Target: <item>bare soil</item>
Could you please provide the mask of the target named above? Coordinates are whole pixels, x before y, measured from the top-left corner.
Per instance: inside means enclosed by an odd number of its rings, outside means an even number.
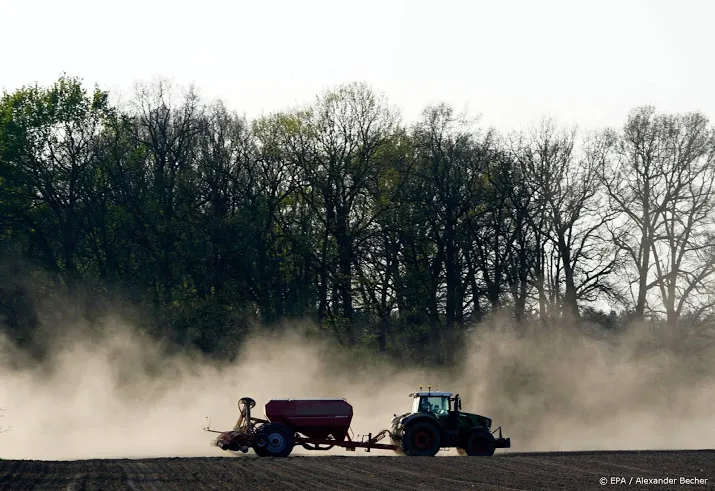
[[[715,489],[715,450],[693,451],[613,451],[553,453],[502,453],[490,458],[446,457],[422,458],[386,456],[321,456],[278,458],[259,458],[250,453],[236,457],[200,458],[176,458],[58,461],[0,460],[0,490],[171,490],[175,489],[198,490],[238,489],[245,490],[390,490],[533,490],[567,490],[619,488],[656,490],[671,489],[686,490]],[[675,484],[638,483],[638,478],[653,479],[674,478]],[[681,484],[680,478],[708,480],[699,484]],[[599,481],[604,476],[609,481],[602,486]]]

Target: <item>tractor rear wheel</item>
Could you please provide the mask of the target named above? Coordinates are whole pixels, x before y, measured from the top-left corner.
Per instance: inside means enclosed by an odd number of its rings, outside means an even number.
[[[420,421],[408,425],[404,432],[404,435],[401,442],[401,448],[405,455],[412,456],[432,456],[436,455],[440,448],[440,434],[439,430],[434,424],[427,422],[418,422]]]
[[[468,456],[491,456],[495,453],[494,438],[489,431],[489,430],[483,427],[476,427],[469,432],[464,443],[464,450]]]
[[[294,444],[294,433],[289,427],[281,423],[269,423],[262,426],[256,435],[254,450],[258,456],[283,457],[288,456],[292,451]]]

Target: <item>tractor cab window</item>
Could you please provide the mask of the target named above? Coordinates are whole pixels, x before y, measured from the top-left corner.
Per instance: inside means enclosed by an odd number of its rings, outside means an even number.
[[[432,397],[422,396],[414,399],[413,408],[413,412],[440,414],[449,411],[449,402],[447,397]]]

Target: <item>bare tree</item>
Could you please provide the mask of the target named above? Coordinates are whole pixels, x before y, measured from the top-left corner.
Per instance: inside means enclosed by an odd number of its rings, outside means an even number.
[[[238,214],[242,204],[250,190],[250,166],[253,158],[252,135],[247,121],[226,109],[222,103],[215,103],[203,113],[204,127],[197,137],[197,172],[196,187],[198,207],[201,211],[202,220],[198,226],[205,241],[202,245],[207,251],[206,264],[197,263],[193,277],[206,276],[205,282],[193,281],[198,285],[204,283],[203,290],[221,293],[230,281],[238,275],[231,268],[238,262],[244,271],[242,259],[248,256],[245,237],[240,236],[239,225],[234,226],[230,218]],[[247,291],[252,290],[245,283],[245,273],[239,278]]]
[[[713,238],[715,231],[715,221],[712,213],[715,206],[715,164],[712,135],[707,126],[708,120],[700,114],[692,114],[681,117],[667,118],[666,130],[670,140],[666,146],[667,156],[672,165],[668,180],[672,189],[672,197],[657,215],[663,225],[661,233],[657,233],[651,247],[663,306],[669,326],[677,327],[678,320],[684,311],[700,313],[705,310],[712,311],[713,303],[702,302],[698,294],[705,293],[706,281],[715,271],[715,244]]]
[[[193,87],[189,88],[178,103],[175,99],[177,94],[169,81],[163,79],[149,85],[138,85],[133,103],[133,121],[131,138],[139,156],[134,158],[140,162],[140,173],[146,184],[145,196],[137,196],[131,188],[127,189],[127,205],[133,212],[138,225],[149,233],[142,234],[144,245],[154,264],[157,281],[154,292],[158,300],[171,301],[173,287],[182,281],[178,277],[171,257],[184,239],[183,232],[186,228],[185,217],[186,206],[190,206],[192,194],[197,190],[194,176],[197,151],[197,140],[203,129],[204,121],[198,95]],[[136,203],[144,203],[143,207],[136,206]]]
[[[697,317],[713,308],[713,303],[703,300],[715,268],[715,245],[712,240],[715,230],[713,211],[715,207],[713,133],[706,118],[698,113],[679,115],[658,114],[652,106],[646,106],[633,110],[613,147],[613,158],[603,175],[611,206],[620,215],[618,225],[611,230],[615,243],[626,251],[635,270],[635,279],[629,282],[637,316],[642,319],[647,311],[657,314],[665,314],[668,324],[674,327],[683,313],[688,312]],[[656,287],[659,294],[661,307],[649,300],[649,292]]]
[[[462,319],[464,306],[463,263],[471,263],[467,270],[467,284],[474,283],[475,272],[480,268],[476,263],[486,264],[485,256],[469,258],[470,245],[460,246],[460,237],[466,236],[470,244],[480,241],[475,235],[475,220],[479,210],[484,187],[483,175],[491,156],[493,132],[480,135],[472,120],[456,115],[451,107],[443,105],[428,107],[423,113],[423,120],[413,129],[418,162],[415,169],[420,186],[418,199],[429,225],[429,235],[435,249],[431,266],[433,282],[430,293],[432,328],[436,329],[439,279],[444,272],[445,298],[445,324],[448,332]],[[498,287],[494,286],[494,298],[498,297]]]
[[[369,231],[382,211],[381,207],[372,206],[371,189],[381,170],[380,152],[390,141],[398,120],[398,113],[390,107],[384,97],[374,92],[366,84],[350,84],[325,93],[308,110],[297,113],[295,122],[299,130],[291,144],[294,162],[300,167],[300,181],[301,199],[310,205],[324,230],[320,286],[321,296],[320,318],[328,306],[328,278],[332,287],[331,298],[347,325],[347,344],[354,345],[355,335],[351,326],[354,313],[353,285],[355,278],[355,258],[370,235]],[[334,262],[336,266],[328,276],[328,265]]]
[[[600,233],[613,216],[603,212],[598,174],[607,147],[596,139],[587,140],[577,149],[575,130],[567,131],[559,130],[553,121],[545,120],[517,147],[517,157],[524,169],[523,175],[529,179],[534,202],[534,210],[531,220],[541,246],[541,259],[537,262],[536,283],[543,315],[547,295],[545,289],[549,283],[551,310],[558,306],[562,315],[572,319],[579,319],[579,301],[593,301],[601,294],[612,295],[616,291],[607,278],[618,262],[617,250],[601,238]],[[561,284],[565,289],[562,297]]]

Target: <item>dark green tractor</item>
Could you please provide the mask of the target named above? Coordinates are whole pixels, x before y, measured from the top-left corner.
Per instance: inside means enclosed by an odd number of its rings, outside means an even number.
[[[497,448],[510,448],[510,438],[501,437],[501,427],[491,431],[492,420],[484,416],[461,411],[461,400],[458,393],[453,397],[451,392],[433,391],[429,390],[409,394],[413,399],[412,411],[394,417],[391,426],[393,444],[403,453],[410,456],[433,456],[442,448],[457,448],[459,453],[471,456],[492,456]],[[499,437],[493,436],[498,431]]]

